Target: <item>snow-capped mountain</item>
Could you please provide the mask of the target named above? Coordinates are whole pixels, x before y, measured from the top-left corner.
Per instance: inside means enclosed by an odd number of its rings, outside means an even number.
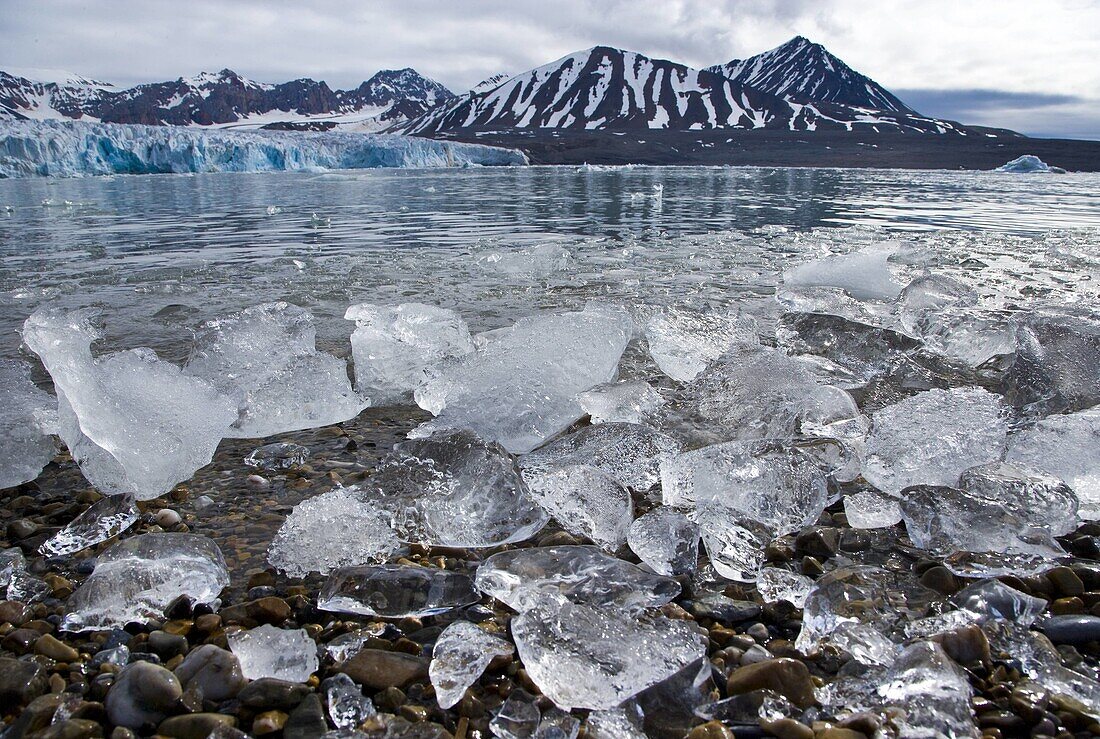
[[[722,128],[776,128],[794,130],[843,129],[904,130],[943,133],[962,130],[957,124],[922,117],[911,112],[843,104],[831,101],[796,101],[737,81],[715,71],[694,69],[671,61],[650,58],[639,53],[598,45],[513,77],[485,90],[479,87],[410,121],[402,130],[421,134],[468,129],[540,128],[623,129],[665,128],[683,130]]]
[[[780,46],[744,60],[734,60],[707,69],[741,84],[791,100],[802,102],[826,102],[905,114],[917,114],[914,110],[873,80],[854,70],[819,44],[814,43],[800,35]]]
[[[61,82],[40,82],[0,71],[0,119],[38,119],[61,118],[154,125],[190,125],[229,127],[290,126],[306,121],[319,121],[360,130],[379,130],[418,116],[432,107],[455,96],[443,86],[410,69],[382,70],[353,90],[332,90],[326,83],[304,78],[280,84],[259,83],[227,69],[166,82],[151,83],[120,90],[104,84],[67,75]]]

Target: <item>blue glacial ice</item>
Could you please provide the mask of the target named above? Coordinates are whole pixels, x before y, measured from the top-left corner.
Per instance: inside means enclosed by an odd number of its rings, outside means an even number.
[[[0,122],[0,177],[54,176],[65,177],[92,175],[212,172],[237,172],[398,167],[444,167],[478,165],[527,165],[527,157],[517,150],[396,135],[331,132],[304,132],[200,130],[180,127],[108,124],[44,120]]]

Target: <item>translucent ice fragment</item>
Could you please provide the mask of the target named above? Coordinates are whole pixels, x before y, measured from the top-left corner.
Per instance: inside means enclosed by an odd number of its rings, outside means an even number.
[[[244,458],[244,462],[247,466],[266,471],[272,471],[293,468],[304,464],[309,457],[310,451],[307,447],[297,444],[284,442],[264,445],[252,451]]]
[[[979,498],[999,505],[1027,525],[1047,529],[1054,537],[1071,533],[1077,528],[1079,503],[1076,495],[1070,487],[1060,479],[1039,471],[1003,462],[992,462],[965,470],[960,477],[958,487]]]
[[[507,641],[490,633],[467,621],[456,621],[447,627],[439,636],[433,649],[428,675],[435,690],[438,704],[445,709],[452,707],[460,701],[468,688],[478,680],[493,659],[500,657],[510,657],[514,651],[513,646]]]
[[[239,660],[243,675],[250,680],[270,678],[297,683],[305,683],[319,666],[316,644],[304,629],[281,629],[265,624],[256,628],[226,635],[230,649]]]
[[[50,435],[57,426],[56,399],[35,386],[31,379],[29,366],[23,362],[0,359],[0,488],[7,488],[35,479],[56,454],[56,446]]]
[[[1003,452],[1008,431],[1003,409],[999,397],[980,388],[965,387],[948,390],[928,390],[895,404],[883,408],[873,415],[863,466],[864,478],[886,493],[896,493],[906,487],[919,484],[954,485],[963,471],[970,467],[999,459]]]
[[[922,336],[928,331],[930,321],[934,321],[936,316],[951,308],[968,308],[976,305],[978,298],[977,293],[967,284],[957,279],[945,275],[927,274],[915,278],[902,291],[895,302],[895,309],[902,327],[913,335]]]
[[[636,704],[628,701],[620,707],[598,711],[590,712],[585,722],[585,735],[590,739],[646,739],[641,712]]]
[[[139,501],[160,497],[208,462],[237,414],[230,403],[207,381],[182,374],[177,366],[161,361],[150,349],[135,349],[93,359],[90,344],[100,336],[93,324],[96,313],[87,309],[68,314],[42,310],[29,317],[23,327],[24,341],[40,358],[52,377],[58,396],[58,433],[88,480],[105,494],[133,493]]]
[[[852,528],[861,529],[872,529],[890,527],[902,521],[901,510],[896,500],[872,490],[866,490],[844,496],[844,510],[848,523]]]
[[[961,609],[981,620],[998,619],[1005,619],[1026,627],[1032,625],[1045,610],[1048,602],[1015,589],[994,578],[977,582],[963,589],[951,597],[951,601]]]
[[[537,704],[537,698],[523,690],[518,688],[511,691],[499,710],[490,723],[490,731],[499,739],[531,739],[537,729],[541,718],[541,714]]]
[[[787,313],[782,316],[776,330],[776,338],[779,346],[792,354],[808,354],[822,357],[850,372],[853,378],[866,382],[877,376],[887,374],[911,352],[920,345],[920,341],[897,331],[850,320],[841,316],[813,313]]]
[[[376,506],[360,498],[354,489],[339,488],[306,500],[296,506],[276,534],[270,546],[267,557],[271,565],[293,577],[303,577],[312,571],[326,574],[337,567],[382,563],[400,548],[400,542],[390,527],[388,517]]]
[[[318,597],[318,608],[332,612],[389,618],[420,617],[437,614],[478,601],[471,577],[457,572],[413,565],[378,565],[342,568],[332,571]]]
[[[554,603],[526,611],[512,620],[512,631],[518,653],[531,678],[544,694],[565,710],[577,707],[600,710],[613,708],[647,688],[671,676],[706,654],[706,639],[690,622],[650,617],[636,617],[613,610],[565,603]]]
[[[1043,419],[1030,428],[1010,435],[1005,461],[1026,466],[1054,475],[1067,483],[1078,497],[1080,517],[1087,520],[1100,519],[1100,467],[1097,463],[1100,446],[1100,407]]]
[[[718,574],[725,578],[742,582],[755,582],[764,561],[764,550],[777,535],[775,530],[760,522],[750,518],[730,507],[708,500],[698,506],[697,518],[700,526],[702,540],[713,567]]]
[[[615,552],[626,542],[627,530],[633,519],[633,506],[630,494],[615,478],[598,468],[585,465],[563,465],[525,476],[532,496],[566,531],[587,538],[609,552]]]
[[[584,411],[591,416],[592,423],[597,424],[613,422],[623,422],[640,424],[649,422],[664,402],[662,396],[644,379],[623,382],[603,384],[579,394],[578,399]]]
[[[39,547],[39,552],[46,556],[60,556],[80,551],[118,535],[135,523],[139,517],[133,495],[123,495],[107,496],[96,502]]]
[[[438,416],[414,431],[415,436],[424,436],[438,429],[470,428],[489,439],[496,440],[512,453],[526,453],[563,430],[584,414],[576,396],[583,391],[614,378],[620,358],[632,334],[632,322],[628,313],[620,307],[590,304],[582,311],[524,318],[474,352],[448,362],[414,392],[418,405]]]
[[[377,713],[371,699],[364,696],[360,687],[345,674],[338,673],[324,681],[323,686],[325,693],[329,716],[338,730],[352,730],[359,726],[363,721]]]
[[[533,452],[520,458],[519,463],[526,479],[543,470],[564,465],[587,465],[601,469],[629,488],[642,491],[652,487],[659,479],[659,470],[662,462],[675,456],[680,450],[680,444],[668,435],[644,425],[629,423],[607,423],[586,427],[555,440]]]
[[[700,533],[698,525],[678,510],[665,506],[659,506],[631,522],[627,535],[627,541],[632,551],[657,574],[675,576],[692,573],[697,565]]]
[[[905,711],[900,733],[904,736],[934,736],[977,737],[979,733],[973,709],[970,702],[973,692],[967,675],[943,650],[939,645],[932,642],[917,642],[906,649],[891,666],[878,690],[879,694],[887,705],[899,707]]]
[[[1035,314],[1022,321],[1016,332],[1015,358],[1007,376],[1008,397],[1016,405],[1028,405],[1045,414],[1083,409],[1100,403],[1100,321],[1091,315],[1067,315]]]
[[[699,311],[681,307],[670,307],[653,316],[648,323],[645,331],[651,356],[664,373],[678,381],[690,381],[734,344],[759,344],[756,322],[750,318],[727,313]]]
[[[560,243],[548,242],[527,248],[499,250],[491,251],[478,257],[478,263],[489,272],[519,277],[547,277],[567,269],[573,262],[572,253]]]
[[[898,646],[871,625],[858,622],[845,622],[839,624],[835,630],[827,636],[827,643],[849,654],[860,664],[872,666],[888,666],[894,662],[899,650]]]
[[[122,627],[131,622],[142,622],[163,617],[164,609],[180,596],[185,596],[198,603],[212,603],[229,583],[229,576],[222,554],[214,541],[205,537],[187,533],[151,533],[133,537],[114,544],[97,558],[94,571],[69,598],[61,628],[68,631],[81,631]]]
[[[864,250],[847,254],[830,256],[806,262],[786,270],[783,274],[783,284],[790,286],[819,286],[840,288],[853,297],[862,300],[892,300],[899,295],[903,287],[894,277],[887,260],[894,250],[887,248],[869,248]]]
[[[475,583],[479,591],[504,603],[518,611],[525,611],[547,602],[571,602],[602,608],[612,606],[618,609],[633,610],[659,606],[669,602],[679,594],[680,586],[674,579],[648,572],[632,564],[608,555],[593,546],[554,546],[504,551],[490,557],[478,568]]]
[[[418,303],[406,303],[394,306],[386,306],[363,303],[350,306],[345,313],[345,319],[355,321],[357,327],[351,335],[351,340],[357,390],[378,405],[400,401],[409,395],[427,376],[426,372],[445,358],[462,356],[475,350],[467,324],[455,311]]]
[[[814,581],[806,576],[788,570],[775,567],[765,567],[760,570],[756,583],[757,588],[762,598],[769,603],[784,601],[788,602],[798,608],[802,608],[809,593],[814,586]]]

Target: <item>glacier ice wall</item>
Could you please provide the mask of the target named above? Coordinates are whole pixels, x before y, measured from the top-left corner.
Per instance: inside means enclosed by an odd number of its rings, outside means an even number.
[[[236,131],[42,120],[0,122],[0,177],[54,176],[59,177],[118,174],[230,172],[397,167],[439,167],[480,165],[527,165],[526,156],[517,150],[396,135],[329,132]]]

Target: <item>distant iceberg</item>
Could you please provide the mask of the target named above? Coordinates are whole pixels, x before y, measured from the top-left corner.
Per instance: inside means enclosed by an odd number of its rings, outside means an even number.
[[[117,174],[275,171],[396,167],[510,166],[528,164],[526,156],[518,150],[397,135],[332,132],[306,132],[199,130],[167,126],[147,126],[43,120],[0,122],[0,178],[39,176],[64,177]]]
[[[997,168],[993,171],[1013,173],[1046,173],[1065,174],[1067,171],[1059,167],[1050,166],[1035,155],[1023,155]]]

